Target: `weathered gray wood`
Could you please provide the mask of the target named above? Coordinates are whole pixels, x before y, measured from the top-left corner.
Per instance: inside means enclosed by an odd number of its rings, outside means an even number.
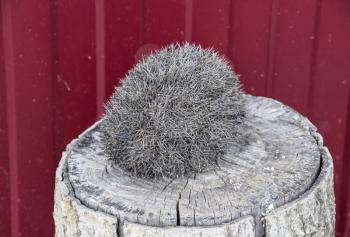
[[[282,211],[278,212],[291,204],[307,199],[313,193],[308,189],[315,190],[325,196],[315,201],[314,210],[322,206],[317,204],[321,200],[330,208],[327,217],[315,219],[314,223],[329,227],[334,225],[334,205],[332,180],[321,182],[320,179],[326,179],[323,173],[331,172],[331,166],[325,166],[325,161],[320,175],[321,150],[323,155],[322,141],[315,128],[309,121],[291,109],[271,99],[248,96],[246,106],[248,113],[242,132],[242,144],[238,144],[230,150],[223,160],[219,160],[219,166],[217,170],[178,180],[152,181],[141,180],[130,176],[108,162],[107,157],[103,154],[100,139],[99,122],[84,133],[77,140],[73,141],[61,161],[61,171],[57,171],[56,183],[55,210],[56,236],[116,236],[119,219],[119,234],[127,236],[158,236],[193,236],[198,235],[233,236],[265,235],[272,236],[282,233],[276,224],[285,221],[286,230],[291,227],[287,225],[290,215]],[[77,230],[83,225],[88,225],[87,231],[97,233],[93,235]],[[113,234],[97,234],[103,226],[105,232],[114,230]],[[97,219],[93,224],[85,223],[90,218]],[[299,220],[296,211],[292,217]],[[327,182],[327,188],[322,187]],[[315,199],[315,194],[309,202]],[[326,191],[332,193],[327,196]],[[72,235],[66,233],[77,233]]]
[[[53,214],[55,222],[55,236],[59,237],[62,236],[72,237],[89,236],[100,236],[117,237],[117,232],[118,220],[117,218],[101,212],[88,208],[81,204],[79,200],[74,197],[74,193],[68,181],[66,174],[66,156],[64,152],[62,159],[56,172],[55,199],[54,214]]]
[[[265,217],[266,223],[266,236],[282,236],[286,237],[299,236],[334,236],[335,230],[335,211],[333,185],[333,167],[331,157],[327,148],[322,148],[323,167],[317,180],[314,186],[298,199],[270,213]]]
[[[255,237],[254,224],[254,220],[252,216],[248,217],[242,218],[237,221],[228,224],[205,227],[154,227],[148,226],[132,223],[124,223],[123,232],[124,236],[132,237],[149,236],[164,236],[181,237],[185,236],[198,237],[218,237],[222,236],[229,237],[227,236],[250,237]]]
[[[255,237],[255,228],[254,219],[251,215],[226,224],[213,226],[195,227],[155,227],[137,224],[126,221],[99,211],[89,208],[84,205],[76,198],[67,176],[67,164],[66,166],[67,153],[64,153],[56,173],[55,204],[54,210],[55,232],[55,237],[86,237],[90,236],[107,237],[140,237],[152,237],[161,236],[165,237],[169,236],[178,237],[207,237],[211,236],[224,237],[228,236],[245,237]]]

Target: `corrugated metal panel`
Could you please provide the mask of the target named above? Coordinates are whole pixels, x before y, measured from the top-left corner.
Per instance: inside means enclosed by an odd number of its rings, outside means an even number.
[[[5,0],[1,2],[2,18],[2,27],[3,45],[2,43],[5,70],[2,80],[5,84],[7,139],[6,137],[8,156],[3,158],[8,159],[0,165],[8,163],[6,172],[9,182],[9,192],[5,193],[1,190],[1,195],[9,195],[9,203],[1,206],[10,209],[9,218],[11,225],[7,224],[5,233],[11,232],[13,236],[39,236],[43,233],[52,233],[52,223],[49,217],[53,205],[52,194],[54,179],[54,172],[56,164],[54,157],[55,152],[54,148],[53,123],[52,50],[53,46],[51,27],[50,4],[46,1],[9,1]]]
[[[100,117],[103,111],[102,103],[113,92],[113,87],[134,63],[150,51],[175,41],[190,41],[214,48],[231,60],[241,77],[245,90],[249,93],[277,98],[310,118],[318,127],[325,138],[325,143],[329,146],[335,161],[335,177],[337,201],[337,230],[339,236],[350,236],[350,209],[348,192],[350,181],[346,171],[350,164],[346,158],[350,151],[350,124],[348,119],[350,67],[350,2],[346,0],[298,0],[294,1],[278,0],[259,1],[255,0],[176,0],[138,0],[102,1],[36,0],[18,1],[2,0],[1,4],[0,33],[0,150],[0,236],[53,236],[52,214],[54,170],[64,146],[84,129]]]

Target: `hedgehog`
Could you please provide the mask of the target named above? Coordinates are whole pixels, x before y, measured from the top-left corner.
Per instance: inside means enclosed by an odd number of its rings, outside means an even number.
[[[186,43],[182,44],[173,44],[159,50],[144,58],[131,69],[122,80],[105,106],[106,111],[103,119],[102,128],[104,151],[112,163],[124,171],[139,178],[150,179],[175,179],[213,170],[218,167],[218,160],[222,158],[230,147],[239,140],[239,128],[245,118],[244,107],[244,96],[239,79],[231,67],[228,61],[212,48],[204,49],[198,45]]]

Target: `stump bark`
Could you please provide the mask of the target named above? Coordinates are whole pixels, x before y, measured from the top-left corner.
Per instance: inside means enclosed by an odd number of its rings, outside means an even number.
[[[104,154],[102,150],[100,126],[103,120],[99,121],[67,146],[57,170],[56,179],[54,217],[57,237],[70,236],[116,236],[120,237],[153,236],[276,236],[334,236],[335,208],[333,185],[333,167],[331,157],[315,127],[305,118],[287,106],[268,98],[247,96],[245,105],[247,114],[241,133],[241,142],[229,150],[223,159],[220,159],[215,170],[175,180],[144,180],[133,177],[113,165]]]

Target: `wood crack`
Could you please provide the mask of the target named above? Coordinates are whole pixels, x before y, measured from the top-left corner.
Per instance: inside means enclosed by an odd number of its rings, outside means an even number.
[[[177,226],[180,226],[181,224],[180,215],[181,217],[180,212],[179,203],[181,199],[181,193],[179,193],[178,199],[176,203],[176,215],[177,219],[176,220]]]

